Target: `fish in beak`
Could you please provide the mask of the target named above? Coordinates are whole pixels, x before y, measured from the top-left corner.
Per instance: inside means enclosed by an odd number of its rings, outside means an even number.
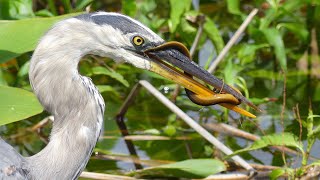
[[[205,106],[216,104],[218,104],[246,116],[250,117],[255,118],[256,116],[245,110],[237,106],[238,104],[243,103],[248,105],[258,111],[262,111],[246,98],[237,90],[229,86],[219,79],[207,71],[202,68],[192,61],[188,49],[184,45],[178,42],[167,42],[155,47],[150,48],[144,51],[144,54],[151,59],[151,67],[150,71],[152,71],[164,77],[169,79],[186,88],[187,94],[190,100],[197,104]],[[192,78],[194,77],[215,88],[215,91],[211,90],[207,87],[194,79]],[[174,67],[176,67],[182,70],[179,70]]]

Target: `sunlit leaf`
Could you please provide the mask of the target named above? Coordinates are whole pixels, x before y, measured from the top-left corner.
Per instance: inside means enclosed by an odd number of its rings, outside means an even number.
[[[123,84],[124,86],[129,87],[129,84],[127,80],[125,80],[123,76],[112,69],[108,69],[104,67],[100,67],[101,66],[97,67],[93,67],[92,69],[92,73],[96,75],[106,75],[113,78]]]
[[[180,19],[184,12],[185,12],[190,9],[191,3],[193,1],[189,0],[170,0],[170,8],[171,6],[170,14],[170,18],[169,22],[170,22],[169,26],[170,28],[170,32],[175,32],[175,31],[177,27],[180,22]]]
[[[0,125],[8,124],[17,121],[27,118],[40,113],[44,110],[43,109],[34,94],[28,91],[18,88],[9,87],[5,86],[0,86],[0,100],[1,98],[0,105]]]
[[[213,174],[215,174],[226,170],[224,163],[218,160],[212,159],[190,159],[192,160],[187,160],[175,163],[163,165],[155,167],[145,169],[135,172],[131,173],[137,177],[171,177],[192,178],[203,178]]]
[[[12,21],[3,21],[5,20],[0,21],[0,63],[5,62],[11,58],[15,57],[20,54],[34,50],[35,46],[40,38],[54,23],[58,21],[66,18],[72,16],[78,15],[79,13],[71,14],[61,16],[46,18],[37,18],[20,20]]]
[[[287,69],[287,61],[286,56],[284,43],[282,39],[281,35],[277,29],[273,28],[269,28],[267,29],[263,29],[262,31],[264,34],[267,40],[270,44],[270,45],[274,47],[276,57],[279,62],[280,66],[281,66],[282,70],[286,71]]]
[[[208,36],[215,46],[215,48],[217,52],[221,52],[224,46],[224,42],[220,33],[213,21],[209,18],[207,16],[204,26],[204,31]]]
[[[299,143],[296,136],[290,133],[285,133],[287,132],[284,133],[274,134],[261,137],[262,138],[258,140],[253,143],[247,148],[236,151],[231,155],[225,156],[228,158],[232,156],[236,155],[242,152],[250,151],[259,149],[264,148],[268,146],[284,146],[291,147],[299,149],[303,154],[304,152],[303,147],[301,143]]]

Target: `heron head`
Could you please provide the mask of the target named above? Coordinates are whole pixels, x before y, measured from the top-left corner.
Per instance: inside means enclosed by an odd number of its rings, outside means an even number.
[[[232,95],[237,99],[254,107],[256,107],[238,92],[224,83],[219,79],[212,75],[192,61],[190,57],[187,48],[179,42],[166,42],[159,36],[147,27],[132,18],[120,14],[114,13],[99,12],[95,13],[85,14],[75,17],[78,19],[92,25],[91,28],[95,28],[94,33],[91,33],[98,45],[94,45],[100,47],[95,53],[100,55],[109,57],[117,61],[124,61],[137,67],[155,72],[165,77],[174,81],[195,93],[204,93],[211,91],[200,83],[194,80],[191,76],[194,76],[219,90],[221,90]],[[185,75],[182,71],[186,72],[190,75]]]

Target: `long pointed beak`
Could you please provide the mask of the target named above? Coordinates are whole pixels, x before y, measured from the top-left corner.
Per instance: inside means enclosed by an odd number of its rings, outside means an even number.
[[[254,109],[259,111],[261,110],[257,107],[241,94],[237,91],[199,66],[188,58],[189,53],[186,47],[182,44],[178,42],[168,42],[159,46],[149,49],[144,52],[149,58],[153,60],[150,71],[157,73],[181,85],[203,99],[207,98],[210,102],[210,98],[219,98],[219,94],[217,94],[191,77],[194,76],[200,80],[214,87],[219,91],[222,91],[226,93],[225,95],[230,96],[230,101],[235,102],[242,102],[248,105]],[[256,116],[247,111],[239,107],[235,104],[231,104],[227,102],[220,103],[220,105],[244,115],[250,117],[254,117]],[[179,68],[183,71],[187,73],[186,74],[178,70],[169,64],[171,64]]]

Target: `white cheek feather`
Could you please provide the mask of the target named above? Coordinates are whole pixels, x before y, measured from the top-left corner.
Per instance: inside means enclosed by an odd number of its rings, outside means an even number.
[[[78,132],[79,137],[84,138],[82,139],[88,140],[88,138],[92,132],[87,126],[82,125],[79,131]]]

